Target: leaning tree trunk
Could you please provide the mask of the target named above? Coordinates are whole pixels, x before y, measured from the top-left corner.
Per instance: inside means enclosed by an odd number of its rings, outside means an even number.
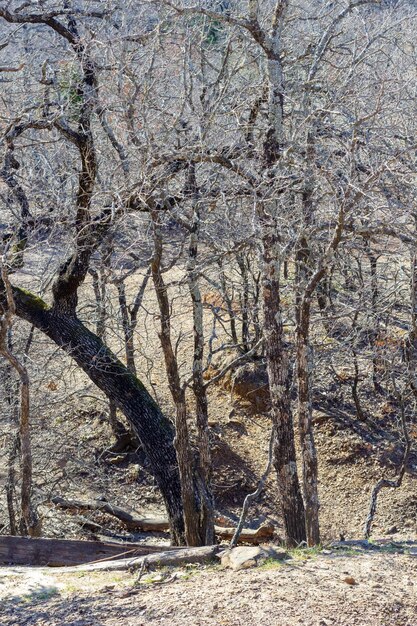
[[[184,533],[183,514],[178,466],[173,442],[174,438],[173,425],[160,409],[141,382],[128,370],[94,333],[87,329],[77,317],[49,307],[39,298],[19,288],[13,288],[13,292],[17,315],[28,321],[54,341],[60,347],[71,356],[90,378],[117,406],[125,415],[142,444],[165,502],[169,517],[173,544],[184,544]]]
[[[68,29],[55,19],[36,17],[34,21],[49,27],[66,40],[77,56],[81,72],[79,93],[80,99],[77,132],[59,119],[33,120],[13,126],[9,129],[7,141],[9,145],[28,129],[50,130],[54,126],[65,139],[75,145],[79,153],[80,163],[76,201],[74,253],[60,265],[59,274],[52,287],[53,307],[49,307],[40,299],[20,288],[12,288],[18,316],[28,321],[49,337],[72,357],[90,378],[125,415],[141,442],[165,501],[170,521],[173,543],[180,544],[184,542],[183,512],[178,467],[174,445],[174,428],[142,384],[116,357],[95,334],[87,329],[77,317],[78,289],[84,282],[92,254],[98,247],[111,222],[111,216],[104,210],[99,219],[91,214],[91,205],[95,187],[98,166],[92,127],[92,115],[98,111],[98,83],[96,73],[96,66],[80,36],[74,15],[70,15]],[[4,10],[1,16],[11,23],[34,20]],[[7,310],[8,303],[4,293],[4,283],[0,282],[0,306]]]

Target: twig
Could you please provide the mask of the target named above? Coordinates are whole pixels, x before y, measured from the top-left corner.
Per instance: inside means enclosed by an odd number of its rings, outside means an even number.
[[[145,557],[142,562],[135,582],[135,586],[139,584],[142,577],[146,570],[147,572],[148,570],[148,561],[146,557]]]
[[[265,470],[259,482],[256,490],[246,496],[242,509],[242,511],[236,530],[230,542],[229,547],[233,549],[237,544],[245,522],[248,510],[250,505],[261,493],[272,466],[273,452],[273,448],[275,436],[275,429],[272,427],[269,444],[268,462]]]
[[[395,395],[396,395],[400,405],[400,415],[403,434],[405,441],[405,448],[402,460],[396,480],[389,480],[385,478],[380,479],[374,487],[372,491],[368,515],[365,523],[364,532],[365,538],[368,539],[371,533],[371,527],[376,513],[377,505],[377,500],[379,492],[385,487],[398,488],[401,486],[406,469],[411,449],[411,439],[408,432],[405,416],[404,401],[395,384],[395,381],[393,381]]]

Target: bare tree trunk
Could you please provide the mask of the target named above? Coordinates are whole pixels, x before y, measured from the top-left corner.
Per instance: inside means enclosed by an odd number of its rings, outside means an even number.
[[[316,293],[317,301],[320,312],[322,316],[322,322],[327,334],[330,336],[332,331],[332,326],[331,322],[329,318],[329,311],[331,308],[331,300],[330,296],[331,290],[331,275],[324,277],[320,282],[317,287]]]
[[[4,266],[1,266],[1,277],[6,290],[8,308],[4,314],[0,326],[0,354],[5,357],[10,364],[16,371],[20,380],[20,401],[19,424],[19,442],[22,478],[21,487],[21,530],[22,534],[33,536],[39,536],[41,532],[41,524],[32,502],[32,458],[30,432],[30,399],[29,376],[26,368],[15,356],[7,345],[7,333],[12,323],[12,318],[15,312],[15,305],[9,280]]]
[[[92,277],[93,286],[96,302],[96,333],[101,340],[105,340],[106,328],[106,284],[101,267],[99,271],[90,267],[89,272]]]
[[[219,267],[221,290],[222,288],[222,295],[226,305],[229,316],[230,331],[232,340],[235,345],[238,346],[239,342],[236,325],[236,318],[235,313],[233,309],[233,305],[232,300],[229,295],[225,273],[224,271],[222,259],[219,259],[218,263]]]
[[[106,339],[106,321],[107,317],[106,302],[107,289],[106,289],[105,266],[105,262],[102,254],[99,271],[90,267],[89,272],[92,277],[93,286],[96,302],[96,334],[104,343]],[[130,439],[128,433],[122,423],[117,417],[117,408],[114,400],[110,398],[108,404],[108,421],[114,436],[118,442],[124,442],[133,444],[133,433],[130,433]]]
[[[117,285],[119,304],[120,311],[122,319],[122,324],[124,336],[125,349],[126,363],[129,370],[136,376],[136,366],[134,356],[134,349],[133,330],[129,318],[129,312],[127,304],[124,281],[119,281]]]
[[[122,324],[124,336],[126,363],[129,370],[136,376],[135,352],[134,333],[137,325],[139,309],[140,309],[151,272],[151,268],[149,267],[141,284],[134,300],[133,304],[129,309],[127,302],[124,282],[125,278],[115,280],[118,293],[119,306],[122,319]]]
[[[8,443],[7,462],[7,480],[5,485],[6,497],[9,520],[10,535],[18,535],[18,526],[15,507],[16,491],[16,470],[15,466],[19,451],[18,413],[16,389],[12,375],[13,370],[8,360],[1,369],[0,374],[3,381],[3,386],[5,394],[5,401],[9,410],[10,422],[10,434]],[[11,330],[9,327],[7,334],[8,349],[12,349],[10,337],[11,335]]]
[[[287,546],[295,546],[306,541],[305,511],[300,488],[297,469],[292,411],[291,409],[289,351],[284,335],[280,297],[280,264],[277,237],[274,223],[263,218],[262,222],[263,238],[263,257],[264,267],[263,286],[264,336],[271,401],[271,415],[275,431],[274,454],[274,466],[276,471]]]
[[[64,138],[74,144],[79,152],[80,166],[75,204],[76,208],[74,227],[74,252],[61,264],[52,288],[53,303],[51,307],[28,291],[13,287],[17,315],[35,326],[71,356],[97,386],[123,411],[141,442],[161,491],[168,511],[173,542],[179,544],[184,543],[184,526],[178,465],[173,444],[174,434],[172,424],[159,408],[144,386],[115,356],[96,335],[87,329],[77,317],[78,289],[85,280],[92,254],[96,251],[103,235],[110,225],[112,218],[108,211],[103,211],[99,218],[91,214],[91,203],[95,188],[97,169],[95,142],[91,122],[98,105],[98,84],[95,64],[90,55],[84,39],[80,37],[74,15],[68,15],[68,27],[55,18],[48,19],[41,13],[35,17],[35,22],[51,28],[66,41],[77,57],[81,73],[77,114],[78,127],[76,132],[64,119],[42,120],[32,120],[11,127],[8,133],[8,141],[13,141],[29,128],[49,129],[54,126]],[[1,17],[12,23],[25,23],[33,20],[29,17],[0,9]],[[4,309],[5,298],[3,280],[0,284],[0,304]]]
[[[21,507],[24,524],[25,533],[35,537],[41,535],[41,524],[32,503],[32,458],[30,434],[30,398],[29,377],[26,369],[13,355],[9,354],[8,358],[13,366],[19,374],[21,385],[20,416],[20,426],[19,430],[22,472],[21,499]]]
[[[113,399],[118,407],[125,415],[143,446],[150,463],[151,468],[162,494],[168,512],[173,543],[179,545],[184,544],[184,527],[180,483],[176,456],[173,444],[174,434],[172,424],[150,395],[141,381],[134,376],[115,356],[94,333],[87,329],[77,317],[58,312],[48,306],[39,298],[26,291],[13,287],[18,316],[32,324],[51,339],[74,359],[90,378],[108,397]],[[3,306],[2,297],[0,302]]]
[[[252,345],[256,345],[260,340],[262,335],[261,324],[259,317],[259,313],[261,296],[261,273],[259,272],[256,276],[252,272],[253,286],[253,293],[252,318],[252,322],[254,329],[254,337]]]
[[[16,518],[15,504],[16,478],[15,464],[19,451],[19,446],[20,440],[18,431],[11,434],[11,438],[8,457],[8,465],[7,480],[5,488],[9,520],[10,534],[13,535],[18,535],[18,524]]]
[[[384,390],[380,383],[380,359],[378,355],[378,347],[377,342],[379,335],[379,330],[380,326],[377,309],[379,293],[378,285],[377,266],[378,257],[372,250],[368,239],[365,243],[365,249],[369,260],[371,280],[371,308],[373,320],[372,341],[373,358],[372,359],[372,376],[375,393],[384,393]]]
[[[177,458],[180,478],[186,541],[189,546],[205,545],[205,532],[201,533],[200,506],[198,499],[198,491],[195,481],[195,470],[194,461],[191,449],[187,418],[187,410],[184,390],[181,384],[176,356],[172,345],[171,334],[171,319],[170,306],[166,286],[163,279],[161,264],[162,260],[162,238],[157,214],[152,214],[155,250],[151,266],[153,280],[159,307],[161,328],[159,336],[164,356],[169,388],[176,408],[176,417],[175,421],[176,431],[174,442]]]
[[[188,284],[192,302],[193,316],[194,349],[193,364],[193,390],[196,403],[196,419],[198,439],[199,461],[199,471],[202,480],[200,497],[201,501],[202,514],[201,526],[205,536],[205,542],[208,546],[215,542],[214,525],[214,503],[211,488],[211,479],[212,467],[210,449],[208,418],[208,405],[205,381],[203,377],[204,335],[204,327],[202,299],[198,281],[198,275],[197,262],[200,220],[196,181],[194,168],[191,168],[189,177],[194,196],[193,211],[189,242],[187,273]]]
[[[318,470],[317,453],[313,433],[311,392],[313,371],[313,352],[310,341],[311,294],[306,293],[312,273],[312,253],[309,243],[307,234],[314,220],[314,212],[313,197],[315,184],[312,167],[315,157],[314,137],[311,132],[307,132],[306,141],[306,158],[304,186],[301,201],[302,215],[304,232],[296,251],[296,353],[298,396],[298,418],[300,442],[303,467],[303,491],[305,511],[307,542],[310,547],[320,543],[319,523]],[[304,104],[307,108],[308,95]]]
[[[303,485],[307,538],[308,545],[312,546],[320,544],[319,519],[319,507],[317,473],[318,468],[316,448],[314,438],[312,419],[311,384],[313,366],[312,361],[312,350],[309,344],[309,310],[307,315],[302,315],[297,326],[296,336],[298,396],[298,417],[303,467]]]
[[[410,283],[411,301],[411,332],[414,338],[417,339],[417,255],[413,248],[413,251],[411,257],[411,279]],[[416,218],[416,231],[417,229],[417,216]]]
[[[313,354],[310,342],[310,325],[311,297],[305,293],[311,272],[310,251],[307,240],[304,236],[300,242],[296,255],[296,352],[298,396],[298,420],[303,470],[303,493],[304,499],[307,539],[307,543],[310,547],[320,543],[319,517],[318,480],[317,474],[318,470],[317,453],[314,438],[312,419],[312,411],[311,392],[313,369]],[[312,217],[312,182],[308,174],[303,196],[303,214],[306,227],[310,224]]]
[[[411,389],[415,397],[417,397],[417,380],[416,376],[417,368],[417,293],[417,255],[413,249],[411,256],[410,264],[411,268],[410,289],[411,310],[410,311],[410,330],[406,339],[404,348],[405,358],[407,362]],[[417,231],[417,217],[415,217],[415,226]]]
[[[363,411],[362,407],[358,393],[359,375],[359,371],[358,358],[356,350],[353,347],[352,352],[354,368],[354,376],[352,384],[352,395],[355,405],[357,417],[360,421],[366,421],[366,417]]]
[[[312,297],[318,285],[326,274],[331,260],[340,243],[344,228],[346,207],[342,203],[339,212],[337,223],[330,243],[318,262],[302,292],[297,297],[297,328],[296,332],[299,405],[299,424],[303,463],[303,488],[306,511],[306,521],[309,545],[314,545],[320,542],[319,527],[319,503],[317,485],[317,455],[314,438],[312,419],[311,390],[312,365],[309,361],[310,357],[309,333],[310,327],[310,317]]]
[[[288,274],[289,276],[288,269],[288,258],[286,257],[283,262],[283,276],[284,280],[288,280]]]
[[[296,458],[290,388],[291,377],[289,348],[285,339],[283,324],[280,287],[281,271],[281,256],[277,224],[272,216],[268,214],[263,203],[258,200],[257,209],[261,230],[263,266],[263,282],[262,286],[264,319],[264,336],[271,403],[271,415],[276,437],[274,447],[274,466],[276,470],[287,545],[294,546],[306,541],[305,511],[298,476]],[[273,167],[278,163],[283,151],[285,140],[284,115],[284,77],[281,53],[281,29],[288,2],[285,0],[277,5],[269,35],[269,44],[266,50],[268,85],[268,127],[263,146],[264,165],[268,169],[271,181],[274,175]],[[253,23],[259,25],[254,5],[251,11]],[[279,202],[275,209],[279,210]]]
[[[244,255],[238,254],[236,257],[242,279],[242,294],[241,301],[242,323],[242,344],[244,352],[248,352],[250,348],[249,347],[249,291],[248,276],[247,261]]]

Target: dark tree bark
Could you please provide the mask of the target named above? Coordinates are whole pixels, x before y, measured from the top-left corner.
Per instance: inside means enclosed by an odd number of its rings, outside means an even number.
[[[174,437],[174,429],[172,424],[159,408],[144,386],[115,356],[94,333],[87,329],[77,317],[47,306],[41,299],[19,288],[13,288],[17,315],[45,334],[74,359],[90,378],[125,415],[142,444],[165,502],[169,517],[173,543],[180,545],[184,543],[184,531],[182,501],[177,461],[173,443]]]
[[[320,541],[319,522],[319,505],[317,477],[318,470],[317,453],[315,444],[312,420],[311,384],[313,368],[312,361],[312,350],[309,339],[310,313],[309,304],[306,311],[301,315],[297,325],[296,336],[298,399],[298,417],[303,466],[303,488],[307,537],[308,546],[318,545]]]
[[[416,377],[417,367],[417,285],[417,255],[414,246],[411,253],[410,264],[411,273],[410,280],[410,309],[409,332],[404,343],[404,356],[408,366],[408,371],[410,383],[410,387],[415,397],[417,398],[417,381]],[[417,231],[417,216],[414,216],[415,226]]]
[[[244,255],[237,254],[236,257],[237,263],[241,274],[242,282],[241,310],[242,314],[242,331],[241,329],[242,347],[244,352],[248,352],[250,348],[249,347],[249,288],[248,273],[247,260]]]
[[[193,364],[193,389],[196,406],[196,418],[199,459],[198,472],[201,478],[200,499],[200,522],[201,530],[204,535],[204,543],[211,545],[215,542],[214,527],[214,501],[211,489],[212,464],[211,459],[208,420],[208,404],[204,374],[203,358],[204,354],[204,324],[202,299],[198,281],[199,271],[197,264],[198,249],[200,229],[200,214],[199,195],[194,167],[190,167],[189,180],[190,189],[193,195],[193,214],[190,226],[187,271],[187,280],[192,303],[194,345]]]
[[[326,274],[331,261],[340,243],[344,227],[345,210],[342,204],[340,209],[337,223],[331,240],[326,250],[318,262],[314,272],[312,272],[297,303],[297,327],[296,332],[298,399],[298,416],[301,448],[303,464],[303,491],[305,507],[307,538],[308,545],[316,545],[320,542],[319,521],[319,509],[317,464],[317,453],[315,445],[312,419],[311,386],[312,375],[311,348],[309,340],[312,297],[320,282]]]
[[[371,308],[373,320],[372,341],[373,358],[372,359],[372,376],[375,393],[384,394],[384,389],[380,383],[381,361],[379,353],[378,342],[380,326],[380,321],[378,313],[378,307],[379,291],[377,269],[378,256],[372,249],[369,239],[365,241],[365,251],[368,257],[370,266]]]
[[[298,419],[302,461],[303,465],[303,493],[304,497],[307,543],[310,547],[320,543],[319,521],[318,472],[318,465],[312,420],[312,406],[311,397],[313,370],[313,351],[310,341],[310,321],[312,292],[309,283],[312,273],[312,252],[307,235],[302,235],[296,250],[296,350],[298,401]],[[315,156],[315,148],[313,135],[308,131],[306,139],[306,155],[305,178],[301,202],[303,226],[306,233],[310,229],[314,221],[314,190],[315,184],[312,166]]]
[[[274,454],[273,462],[276,472],[285,532],[287,546],[295,546],[306,541],[305,511],[298,477],[295,448],[293,420],[291,408],[289,350],[285,342],[280,295],[280,270],[278,244],[275,224],[264,214],[262,219],[264,272],[263,281],[264,336],[271,401],[271,416],[275,431]]]

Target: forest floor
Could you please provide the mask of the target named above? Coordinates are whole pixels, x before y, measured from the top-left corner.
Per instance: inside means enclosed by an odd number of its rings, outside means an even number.
[[[214,565],[167,569],[144,575],[140,585],[135,586],[136,575],[126,572],[66,573],[57,568],[0,567],[0,624],[6,626],[150,626],[157,625],[173,626],[417,626],[417,498],[414,458],[401,487],[381,491],[372,537],[385,538],[386,550],[357,552],[348,550],[341,553],[325,547],[321,552],[301,552],[285,563],[269,562],[255,569],[233,572]],[[380,437],[376,427],[370,429],[354,421],[343,423],[338,412],[315,411],[315,418],[320,467],[321,526],[324,544],[339,538],[361,538],[372,486],[383,475],[394,476],[400,448]],[[225,409],[231,395],[220,388],[212,391],[211,417],[218,512],[235,523],[245,494],[253,489],[266,461],[269,429],[268,417],[253,414],[248,408],[236,404],[232,417]],[[145,473],[138,482],[129,480],[132,465],[128,458],[115,466],[98,453],[106,440],[104,429],[101,438],[88,439],[89,450],[99,461],[94,464],[94,483],[87,472],[80,475],[80,486],[73,486],[74,494],[86,499],[104,493],[109,500],[123,506],[129,504],[141,513],[150,512],[163,513],[158,495]],[[248,525],[255,526],[266,520],[276,525],[275,543],[280,541],[280,520],[275,515],[276,481],[271,474],[262,498],[249,512]],[[90,539],[95,536],[80,526],[77,518],[57,509],[46,509],[50,535]],[[88,518],[111,530],[120,538],[166,543],[167,537],[129,535],[118,521],[98,512],[90,512]],[[79,434],[92,427],[82,416],[73,418],[70,426]],[[413,542],[411,551],[402,551],[406,541]]]
[[[167,569],[147,574],[137,583],[135,574],[124,572],[91,572],[63,573],[61,568],[0,568],[0,624],[10,626],[150,626],[158,624],[169,626],[336,626],[416,626],[417,608],[417,542],[405,545],[388,543],[382,548],[362,551],[356,549],[311,551],[297,551],[287,562],[269,561],[255,569],[237,571],[223,570],[218,564]]]
[[[240,626],[282,626],[300,624],[307,626],[417,626],[417,556],[387,551],[334,554],[328,551],[296,558],[282,566],[272,562],[253,570],[233,572],[214,566],[167,571],[135,588],[133,575],[126,573],[68,574],[55,569],[0,567],[0,624],[17,626],[95,625]],[[42,367],[35,369],[36,358],[30,362],[32,386],[32,433],[35,485],[45,536],[87,539],[121,539],[166,544],[169,538],[145,536],[128,532],[118,520],[98,511],[72,515],[51,505],[51,497],[56,495],[85,500],[104,499],[123,508],[133,508],[140,515],[164,515],[163,502],[141,451],[112,452],[113,439],[106,416],[107,404],[88,379],[71,365],[70,360],[44,339],[37,337],[43,353]],[[336,364],[337,379],[321,376],[314,399],[314,422],[319,464],[320,519],[323,545],[340,538],[361,539],[372,487],[383,476],[394,478],[404,452],[397,409],[387,396],[378,396],[364,382],[360,391],[366,421],[357,420],[348,380],[343,381],[349,355]],[[232,392],[226,384],[209,386],[209,417],[213,470],[213,484],[217,513],[228,527],[236,523],[246,494],[254,490],[267,462],[271,423],[266,413]],[[414,449],[401,488],[381,491],[372,536],[396,542],[417,541],[417,460],[416,455],[417,425],[414,414],[409,424]],[[161,353],[157,340],[158,318],[142,319],[144,331],[138,338],[138,372],[167,414],[173,414]],[[265,521],[275,526],[274,544],[283,539],[276,484],[273,471],[259,500],[250,508],[247,526],[256,527]],[[185,339],[181,362],[189,365],[192,332],[187,309],[178,302],[175,320],[177,332]],[[0,489],[0,533],[9,532],[4,489]],[[6,451],[10,418],[5,412],[0,414],[0,443]],[[7,453],[0,456],[0,487],[7,482]],[[119,335],[109,337],[113,349],[123,357]],[[86,522],[98,524],[97,534],[87,530]],[[155,309],[151,295],[145,311]],[[328,357],[325,350],[317,355],[324,363]],[[353,577],[355,584],[344,582]]]

